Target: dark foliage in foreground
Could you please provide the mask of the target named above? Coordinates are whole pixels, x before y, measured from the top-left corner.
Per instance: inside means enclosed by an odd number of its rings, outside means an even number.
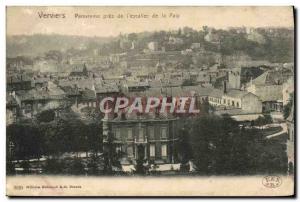
[[[286,145],[285,144],[286,139],[285,135],[282,139],[264,139],[263,130],[255,129],[245,129],[244,127],[240,128],[237,122],[232,119],[228,116],[219,117],[213,116],[206,116],[193,120],[187,120],[181,137],[181,145],[180,149],[182,162],[185,163],[192,158],[197,170],[200,174],[217,175],[245,175],[273,173],[277,173],[286,174],[287,168]],[[185,149],[187,148],[192,148],[189,150]]]

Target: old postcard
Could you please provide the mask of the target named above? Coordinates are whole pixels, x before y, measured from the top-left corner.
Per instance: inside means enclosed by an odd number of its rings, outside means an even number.
[[[212,196],[293,196],[295,184],[294,177],[295,115],[294,74],[294,7],[141,7],[53,6],[41,7],[35,6],[7,6],[6,11],[6,149],[7,196]]]

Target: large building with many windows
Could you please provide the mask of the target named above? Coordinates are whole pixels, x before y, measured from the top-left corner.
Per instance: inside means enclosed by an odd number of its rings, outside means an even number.
[[[178,130],[179,124],[178,118],[171,116],[173,115],[154,114],[145,114],[141,115],[132,113],[130,114],[120,114],[114,118],[110,118],[107,116],[102,120],[103,124],[103,137],[104,153],[110,143],[116,153],[121,154],[122,162],[120,163],[129,164],[135,164],[136,160],[144,160],[150,163],[160,164],[169,163],[173,163],[177,161],[177,151],[176,144],[178,140]]]

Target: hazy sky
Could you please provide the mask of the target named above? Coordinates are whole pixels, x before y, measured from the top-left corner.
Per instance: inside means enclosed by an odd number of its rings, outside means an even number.
[[[205,25],[220,28],[224,28],[232,26],[239,26],[262,27],[268,26],[293,27],[293,11],[292,7],[97,7],[7,7],[7,35],[34,34],[38,33],[49,34],[53,33],[60,34],[90,36],[115,36],[120,33],[126,33],[148,31],[176,29],[180,27],[188,26],[198,30]],[[65,18],[40,18],[38,14],[45,13],[50,14],[54,13],[59,14],[65,14]],[[129,18],[128,14],[136,15],[141,14],[145,14],[149,16],[148,18]],[[75,18],[76,13],[80,15],[96,15],[98,18]],[[104,14],[107,18],[108,13],[114,15],[114,18],[108,18],[104,19]],[[123,14],[123,19],[118,19],[117,14]],[[153,14],[157,14],[158,18],[152,18]],[[161,17],[163,13],[167,16],[165,18]]]

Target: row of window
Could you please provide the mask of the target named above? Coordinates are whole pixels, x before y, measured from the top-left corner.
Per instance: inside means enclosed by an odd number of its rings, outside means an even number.
[[[166,157],[167,155],[167,146],[168,145],[165,144],[161,145],[161,155],[162,157]],[[151,145],[150,146],[150,157],[155,157],[155,150],[156,148],[154,144],[153,144]]]
[[[167,157],[167,146],[166,144],[162,144],[160,150],[161,148],[161,157]],[[156,146],[155,144],[151,144],[150,147],[150,157],[156,157]],[[134,156],[133,147],[134,146],[129,145],[131,146],[127,146],[127,153],[128,157],[132,157]],[[121,147],[120,147],[116,149],[118,150],[116,151],[121,151]]]
[[[240,107],[240,104],[237,100],[236,102],[232,100],[228,99],[227,100],[225,99],[214,98],[210,97],[209,100],[210,101],[218,103],[218,104],[222,104],[226,105],[227,102],[227,106],[231,106]],[[223,99],[223,104],[222,102]]]
[[[145,128],[139,128],[138,130],[137,141],[141,142],[145,140]],[[162,139],[166,139],[167,137],[167,129],[166,127],[162,127],[161,129],[160,127],[160,138]],[[132,128],[128,128],[124,130],[127,130],[127,138],[128,140],[132,140],[133,138],[133,130]],[[151,139],[155,139],[155,136],[154,127],[151,127],[147,130],[149,130],[149,138]],[[118,127],[115,131],[115,138],[117,139],[121,139],[121,129],[119,128]]]

